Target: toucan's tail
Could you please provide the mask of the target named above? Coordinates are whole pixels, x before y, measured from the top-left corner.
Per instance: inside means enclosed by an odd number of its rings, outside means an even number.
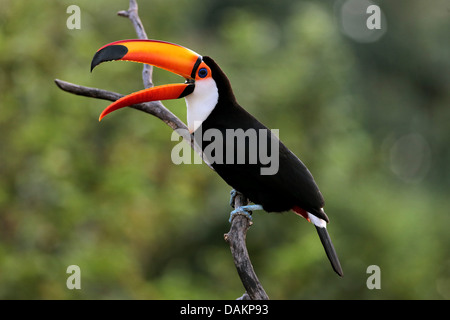
[[[315,225],[317,231],[328,258],[334,270],[339,276],[343,277],[343,273],[338,257],[331,240],[326,228],[328,218],[322,207],[319,212],[321,217],[319,217],[297,206],[294,206],[293,211],[306,219]],[[322,219],[326,217],[326,220]]]
[[[328,258],[334,270],[338,275],[342,277],[343,276],[343,272],[336,252],[333,245],[329,235],[325,226],[322,227],[320,226],[315,225],[317,231]]]

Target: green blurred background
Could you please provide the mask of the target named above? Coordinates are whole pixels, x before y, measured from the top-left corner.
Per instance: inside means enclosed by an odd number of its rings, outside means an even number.
[[[140,2],[140,14],[150,38],[175,42],[214,58],[228,75],[240,104],[271,128],[280,129],[280,137],[310,168],[326,199],[326,211],[331,220],[329,230],[346,275],[341,279],[332,271],[313,227],[292,213],[278,214],[255,213],[254,224],[247,234],[247,245],[257,274],[271,299],[450,299],[450,235],[449,228],[450,134],[450,1],[442,0],[379,1],[383,13],[380,31],[366,29],[368,1],[154,0]],[[109,102],[67,94],[54,86],[54,78],[128,94],[142,88],[141,65],[130,63],[107,63],[89,73],[90,61],[97,48],[112,41],[137,37],[129,20],[116,16],[116,12],[128,8],[128,0],[67,1],[0,0],[0,299],[235,299],[244,293],[223,234],[229,230],[229,188],[207,165],[173,165],[170,152],[177,143],[170,140],[172,130],[155,118],[132,109],[122,110],[99,123],[98,115]],[[67,266],[78,265],[81,269],[81,290],[66,289]],[[67,6],[74,4],[81,8],[81,30],[66,28]],[[369,265],[379,265],[381,272],[381,289],[369,290],[366,285]],[[169,101],[164,103],[185,122],[185,101]],[[180,82],[180,78],[155,69],[154,83]]]

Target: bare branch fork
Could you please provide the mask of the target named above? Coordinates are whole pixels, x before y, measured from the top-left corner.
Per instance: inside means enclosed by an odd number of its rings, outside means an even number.
[[[267,300],[268,297],[254,271],[245,243],[247,231],[252,223],[248,218],[242,215],[234,215],[231,224],[230,231],[223,236],[229,244],[236,268],[245,289],[246,293],[238,299]],[[199,155],[203,158],[202,152],[194,142],[193,136],[188,133],[187,126],[177,117],[171,112],[159,101],[155,101],[133,105],[132,108],[145,112],[156,117],[161,120],[183,137]],[[82,86],[57,79],[55,80],[56,85],[61,89],[70,93],[92,98],[115,101],[122,97],[122,94],[96,88]],[[138,14],[138,6],[136,0],[129,0],[129,10],[117,12],[119,16],[130,18],[139,39],[148,39],[144,28]],[[149,88],[153,86],[152,79],[153,66],[149,65],[144,65],[142,75],[143,81],[145,88]],[[248,200],[239,192],[235,198],[235,207],[246,205]]]

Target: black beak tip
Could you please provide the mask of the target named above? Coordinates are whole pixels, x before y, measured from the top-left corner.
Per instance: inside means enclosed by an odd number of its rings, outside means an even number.
[[[98,65],[103,62],[109,61],[118,60],[122,58],[127,54],[128,50],[128,48],[122,45],[109,45],[111,46],[107,46],[96,52],[93,58],[91,63],[91,67],[90,71],[92,72],[93,69]]]

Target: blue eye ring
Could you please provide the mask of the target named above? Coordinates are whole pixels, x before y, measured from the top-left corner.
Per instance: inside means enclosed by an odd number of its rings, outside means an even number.
[[[201,78],[205,78],[208,74],[208,70],[205,68],[201,68],[198,72],[198,76]]]

